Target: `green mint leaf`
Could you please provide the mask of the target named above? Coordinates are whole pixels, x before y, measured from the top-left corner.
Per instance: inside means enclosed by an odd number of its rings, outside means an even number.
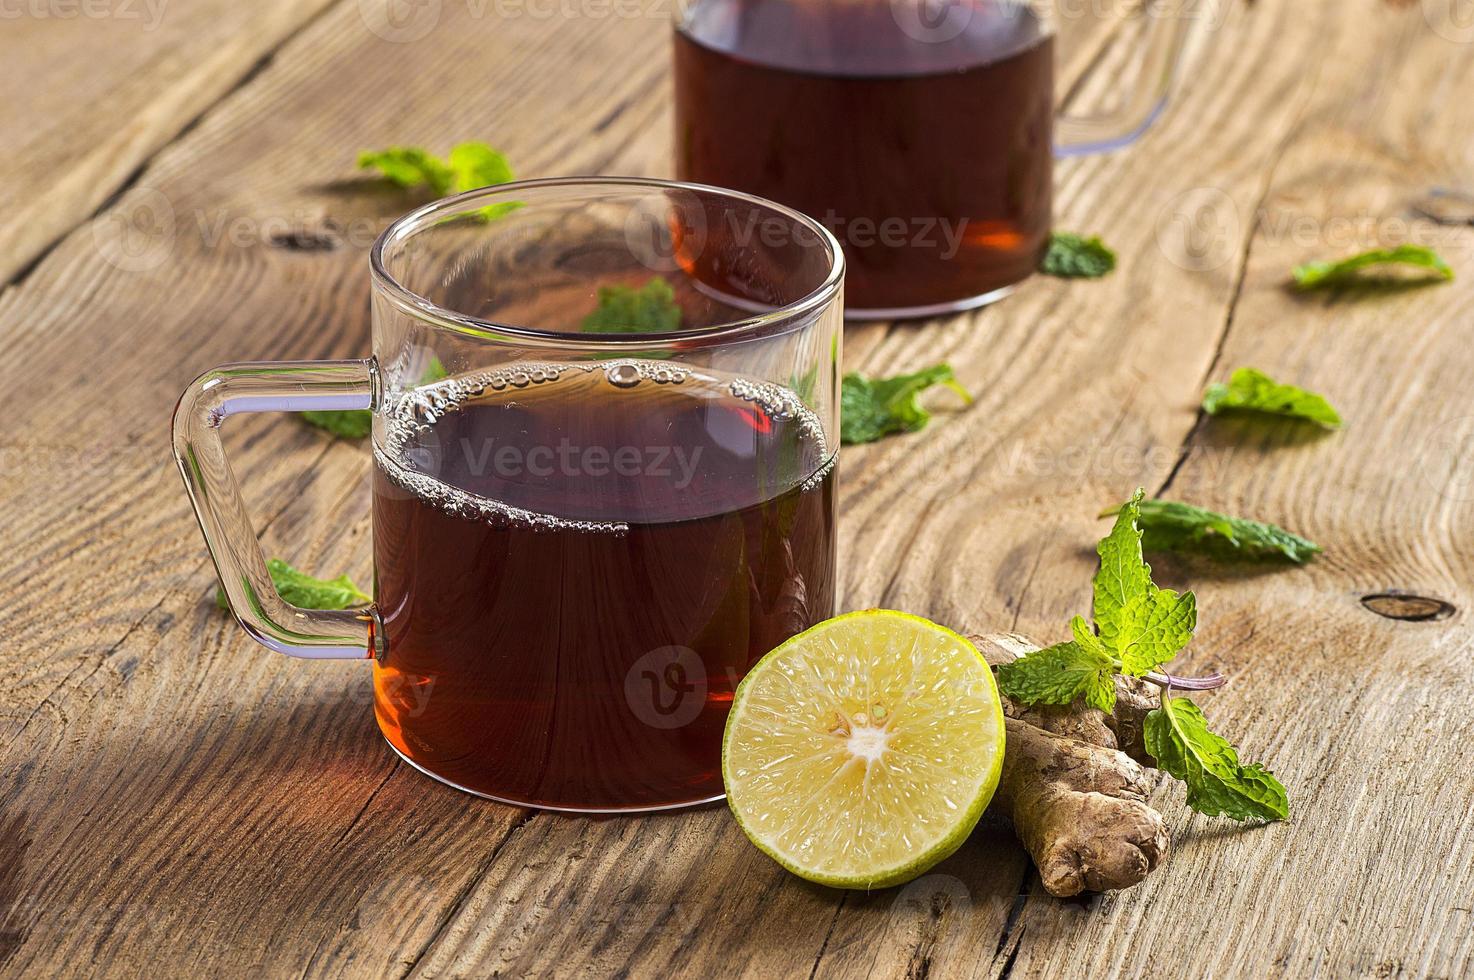
[[[1171,590],[1154,588],[1152,592],[1137,596],[1128,601],[1122,611],[1119,629],[1115,638],[1123,672],[1139,678],[1170,660],[1191,641],[1195,630],[1197,614],[1195,594],[1191,592],[1179,594]]]
[[[618,285],[598,288],[596,309],[584,318],[581,325],[584,333],[668,333],[680,329],[683,314],[681,307],[677,304],[672,286],[664,278],[655,277],[641,287]]]
[[[1270,771],[1258,764],[1242,765],[1234,748],[1228,741],[1210,731],[1201,710],[1189,699],[1169,697],[1164,691],[1160,708],[1150,711],[1145,722],[1145,746],[1159,767],[1187,785],[1187,804],[1198,812],[1211,816],[1223,815],[1240,820],[1283,820],[1288,818],[1287,791]]]
[[[1068,704],[1083,695],[1087,703],[1104,711],[1113,711],[1116,696],[1112,661],[1096,645],[1094,649],[1084,647],[1077,642],[1068,641],[1033,653],[997,668],[998,687],[1004,695],[1021,704]]]
[[[1430,283],[1453,280],[1454,271],[1435,251],[1425,246],[1405,244],[1391,249],[1373,249],[1333,262],[1311,262],[1297,266],[1293,271],[1293,278],[1297,289],[1306,290],[1358,282],[1363,283],[1412,282],[1418,281],[1384,274],[1378,276],[1364,275],[1365,270],[1394,265],[1430,270],[1432,274],[1423,280]]]
[[[402,187],[411,188],[427,185],[437,198],[450,192],[456,174],[448,164],[419,147],[394,146],[381,151],[363,151],[358,158],[359,169],[377,169],[383,177]]]
[[[317,579],[299,571],[280,559],[271,559],[266,564],[277,591],[288,604],[306,609],[339,610],[367,604],[372,598],[361,591],[346,575],[330,580]],[[216,605],[223,610],[229,610],[229,605],[224,590],[217,587]]]
[[[1053,232],[1047,250],[1040,264],[1040,271],[1047,275],[1063,278],[1101,278],[1116,268],[1116,254],[1097,237],[1088,238],[1068,232]]]
[[[1109,713],[1114,711],[1116,699],[1114,676],[1117,670],[1117,663],[1084,618],[1077,615],[1070,621],[1075,643],[1098,668],[1083,691],[1085,700],[1088,705]]]
[[[483,142],[458,143],[444,160],[419,147],[398,146],[379,151],[366,151],[359,154],[358,165],[361,169],[377,169],[383,177],[400,186],[408,188],[428,187],[435,197],[513,181],[514,174],[505,156]],[[501,202],[481,209],[473,214],[480,220],[490,220],[521,206],[520,202]]]
[[[372,433],[372,413],[368,410],[331,410],[327,411],[305,411],[298,414],[305,423],[324,429],[341,438],[352,440],[364,439]],[[418,384],[423,385],[448,377],[448,372],[438,357],[432,356]]]
[[[372,416],[370,410],[331,410],[327,411],[305,411],[298,414],[304,422],[326,430],[341,438],[353,440],[365,438],[372,432]]]
[[[1101,564],[1093,580],[1093,618],[1106,650],[1118,652],[1121,648],[1119,637],[1123,628],[1123,612],[1127,604],[1138,597],[1150,595],[1155,589],[1150,576],[1150,568],[1143,559],[1141,542],[1142,534],[1137,523],[1139,508],[1145,492],[1139,488],[1130,500],[1122,506],[1112,531],[1096,545]]]
[[[1257,369],[1245,367],[1234,371],[1228,383],[1212,384],[1204,394],[1202,408],[1211,416],[1227,411],[1244,411],[1279,415],[1310,421],[1328,429],[1340,428],[1342,418],[1322,396],[1292,385],[1278,383]]]
[[[932,415],[919,405],[918,394],[935,385],[941,384],[953,390],[967,402],[971,401],[971,395],[956,382],[952,369],[946,364],[939,364],[918,372],[886,378],[867,378],[855,372],[843,376],[841,396],[841,442],[846,445],[872,442],[893,433],[921,430],[929,421]]]
[[[483,142],[464,142],[454,147],[448,156],[447,165],[452,175],[451,190],[456,193],[509,182],[516,178],[505,156]]]
[[[812,403],[818,376],[819,364],[814,364],[804,375],[790,374],[788,387],[806,404]]]
[[[1280,558],[1303,564],[1322,550],[1317,544],[1275,525],[1244,518],[1232,517],[1184,503],[1144,499],[1139,508],[1139,522],[1144,532],[1143,547],[1148,551],[1176,551],[1202,554],[1218,560],[1260,560]],[[1119,510],[1105,511],[1101,516],[1110,516]]]

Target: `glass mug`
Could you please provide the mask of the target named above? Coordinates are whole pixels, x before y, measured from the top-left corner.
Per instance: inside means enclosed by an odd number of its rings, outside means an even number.
[[[1036,0],[684,0],[676,6],[674,44],[676,169],[678,178],[740,189],[787,204],[819,219],[842,240],[848,261],[847,316],[874,319],[935,315],[980,306],[1002,297],[1038,267],[1051,230],[1053,158],[1123,147],[1141,135],[1164,104],[1188,21],[1176,4],[1192,0],[1160,0],[1146,5],[1144,44],[1135,87],[1125,87],[1118,109],[1095,117],[1054,119],[1055,21],[1087,13],[1076,0]]]
[[[503,184],[434,203],[395,221],[371,249],[373,356],[363,360],[227,364],[205,374],[185,391],[174,417],[174,451],[231,607],[244,629],[269,648],[300,657],[372,657],[377,723],[395,751],[411,765],[451,786],[514,804],[579,811],[660,809],[721,798],[720,743],[733,688],[755,661],[786,638],[834,614],[836,493],[843,260],[838,243],[821,225],[785,207],[744,194],[652,179],[573,178]],[[275,590],[219,437],[224,418],[245,412],[366,409],[372,412],[374,601],[368,608],[326,612],[289,606]]]

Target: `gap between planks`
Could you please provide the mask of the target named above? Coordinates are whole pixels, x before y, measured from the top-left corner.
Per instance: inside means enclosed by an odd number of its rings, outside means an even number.
[[[1325,58],[1323,51],[1313,64],[1310,80],[1285,132],[1272,153],[1254,202],[1251,220],[1245,224],[1245,239],[1238,253],[1238,265],[1222,328],[1217,338],[1212,357],[1198,385],[1204,390],[1218,368],[1231,333],[1248,274],[1249,264],[1263,211],[1274,187],[1274,178],[1285,155],[1292,144],[1318,89]],[[1171,487],[1190,457],[1193,446],[1207,419],[1207,413],[1199,406],[1194,422],[1183,438],[1176,460],[1163,481],[1152,496],[1159,500]]]

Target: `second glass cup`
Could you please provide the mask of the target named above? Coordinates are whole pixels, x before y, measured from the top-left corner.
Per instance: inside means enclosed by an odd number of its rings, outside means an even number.
[[[185,393],[175,420],[175,452],[233,609],[244,626],[267,646],[298,656],[372,656],[378,724],[395,750],[412,765],[458,788],[517,804],[572,810],[656,809],[720,798],[720,742],[733,688],[771,647],[835,612],[836,465],[843,259],[833,235],[797,212],[745,194],[655,180],[589,178],[512,183],[439,202],[398,220],[372,249],[374,357],[360,361],[228,365],[206,374]],[[321,612],[289,607],[274,590],[219,441],[219,425],[230,413],[368,408],[373,414],[375,604],[368,610]]]
[[[1115,7],[1048,0],[682,0],[674,6],[675,163],[678,177],[756,193],[798,208],[829,226],[844,244],[849,265],[848,314],[855,319],[881,319],[937,315],[977,307],[1001,298],[1036,270],[1048,246],[1052,219],[1054,158],[1114,149],[1134,141],[1160,112],[1193,11],[1188,0],[1153,0],[1127,21],[1141,27],[1139,69],[1116,84],[1119,99],[1113,112],[1055,119],[1055,37],[1067,19],[1075,36],[1106,36],[1088,26]]]

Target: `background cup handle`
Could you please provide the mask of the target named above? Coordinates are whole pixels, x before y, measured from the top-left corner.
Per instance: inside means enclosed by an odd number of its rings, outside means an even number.
[[[1188,8],[1201,0],[1159,0],[1145,5],[1139,16],[1148,18],[1141,46],[1139,69],[1133,88],[1125,92],[1118,106],[1109,112],[1086,116],[1063,114],[1056,119],[1054,153],[1058,159],[1111,151],[1128,146],[1144,134],[1164,109],[1169,98],[1180,54],[1196,12]]]
[[[173,450],[219,578],[236,619],[259,643],[285,654],[309,658],[363,658],[382,655],[383,631],[375,609],[311,610],[287,604],[275,588],[220,437],[220,425],[231,415],[255,412],[371,409],[377,399],[378,371],[373,358],[354,360],[298,361],[224,364],[197,378],[182,395],[173,417]]]

